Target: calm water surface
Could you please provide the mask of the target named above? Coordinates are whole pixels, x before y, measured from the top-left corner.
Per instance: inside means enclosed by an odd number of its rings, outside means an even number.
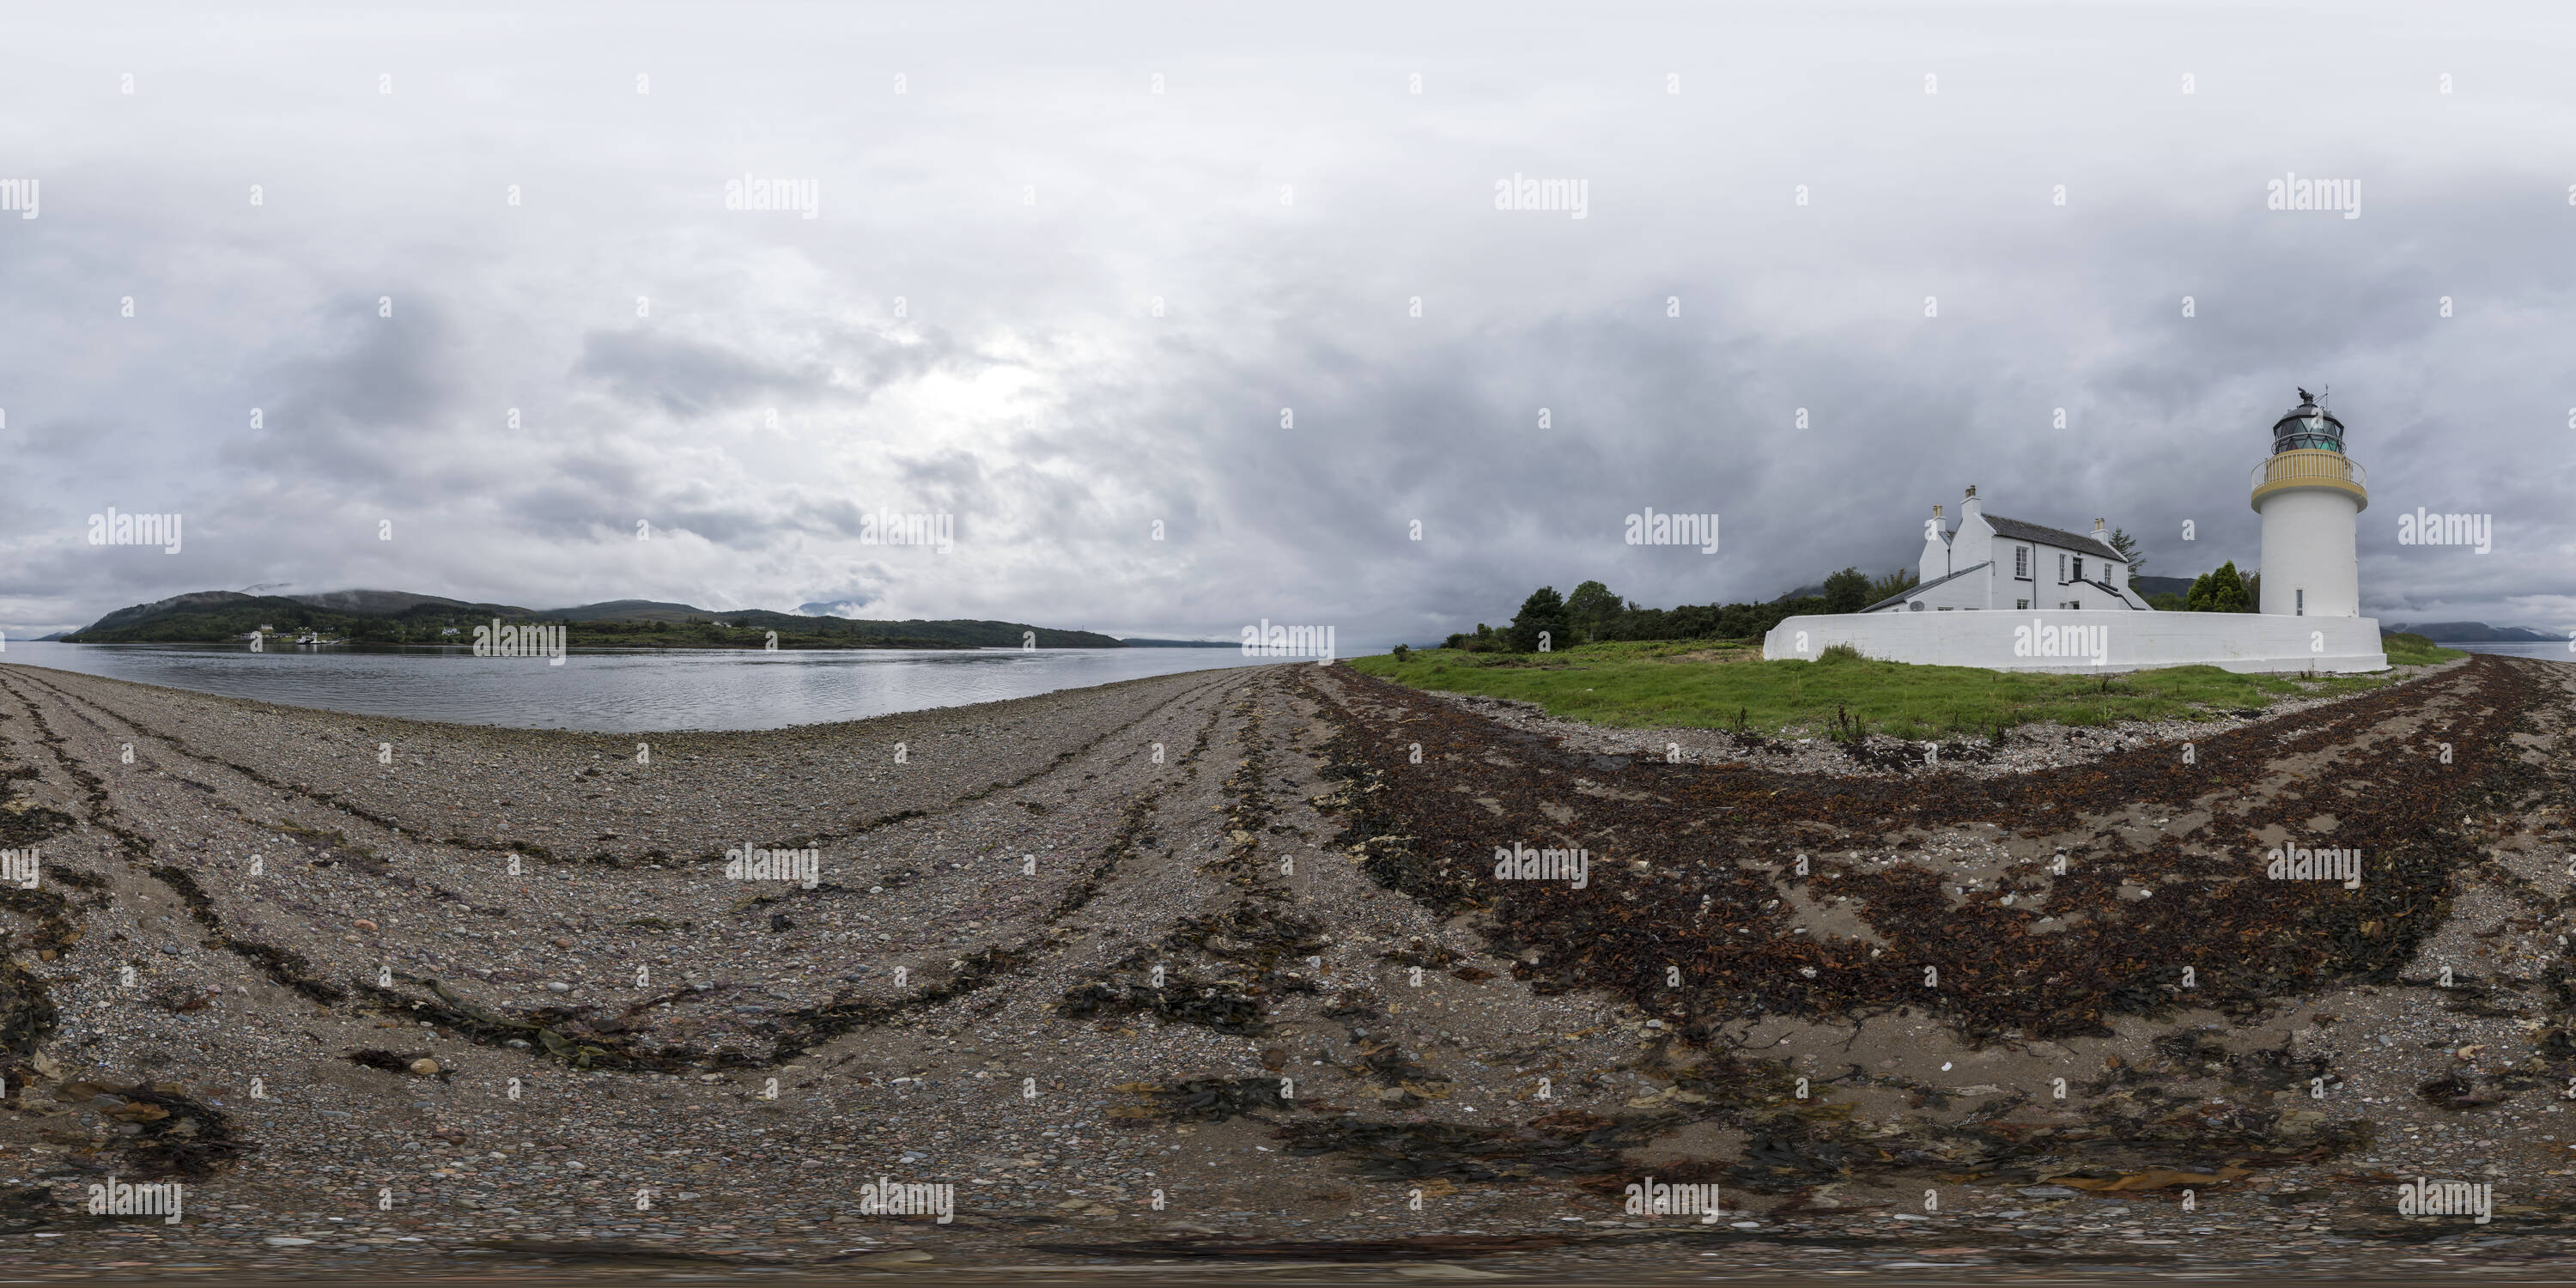
[[[1277,659],[1243,657],[1237,649],[718,651],[571,653],[559,667],[538,659],[476,657],[466,650],[252,652],[219,646],[85,645],[8,641],[0,663],[31,665],[281,704],[434,721],[602,732],[766,729],[1021,697],[1142,677],[1253,664],[1277,664]]]
[[[2453,642],[2442,646],[2473,652],[2537,658],[2566,662],[2576,662],[2576,649],[2568,642],[2515,641],[2511,642]]]

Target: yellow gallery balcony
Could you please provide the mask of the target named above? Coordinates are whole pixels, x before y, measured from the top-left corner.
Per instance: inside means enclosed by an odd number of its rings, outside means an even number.
[[[2317,448],[2302,448],[2279,452],[2254,468],[2251,477],[2251,502],[2258,510],[2267,495],[2296,488],[2326,488],[2351,493],[2361,509],[2367,506],[2366,477],[2365,469],[2340,452]]]

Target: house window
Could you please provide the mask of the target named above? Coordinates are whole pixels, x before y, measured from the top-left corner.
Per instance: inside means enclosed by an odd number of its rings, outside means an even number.
[[[2058,574],[2059,584],[2064,585],[2068,579],[2068,555],[2060,551],[2058,561]]]
[[[2020,610],[2027,610],[2030,606],[2030,601],[2025,598],[2016,600],[2016,608]]]
[[[2294,615],[2304,615],[2304,589],[2296,589],[2294,593],[2296,606]]]
[[[2030,548],[2016,546],[2015,551],[2015,567],[2014,578],[2019,579],[2028,579],[2030,575]]]

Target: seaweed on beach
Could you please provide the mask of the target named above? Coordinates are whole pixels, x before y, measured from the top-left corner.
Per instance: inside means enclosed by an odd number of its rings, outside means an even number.
[[[22,1060],[32,1057],[57,1032],[58,1012],[50,997],[47,981],[14,959],[0,957],[0,1054]],[[12,1084],[24,1086],[23,1074]]]
[[[1522,1127],[1482,1127],[1439,1122],[1388,1122],[1345,1117],[1290,1121],[1274,1133],[1291,1156],[1336,1155],[1353,1174],[1369,1179],[1408,1180],[1442,1177],[1478,1182],[1568,1178],[1600,1175],[1628,1168],[1621,1152],[1649,1143],[1656,1129],[1669,1124],[1659,1119],[1613,1119],[1565,1109],[1530,1121]]]
[[[395,1073],[410,1074],[416,1061],[429,1057],[431,1053],[425,1050],[405,1053],[378,1048],[363,1048],[341,1055],[341,1059],[361,1066]]]
[[[1214,915],[1180,919],[1161,942],[1172,951],[1195,950],[1264,978],[1282,969],[1285,963],[1323,950],[1323,924],[1313,917],[1290,913],[1247,898]]]
[[[1400,965],[1440,970],[1469,956],[1439,944],[1426,945],[1420,937],[1414,937],[1408,946],[1376,954],[1379,959]]]
[[[78,821],[70,815],[38,804],[27,798],[14,798],[0,805],[0,848],[23,849],[37,846],[53,837],[72,830]]]
[[[1300,677],[1341,730],[1330,745],[1345,830],[1338,839],[1371,878],[1446,915],[1482,908],[1487,950],[1522,958],[1514,975],[1541,992],[1607,988],[1700,1041],[1719,1023],[1758,1016],[1820,1019],[1924,1008],[1974,1041],[2106,1034],[2111,1016],[2167,1013],[2181,1004],[2252,1016],[2283,996],[2353,982],[2392,982],[2446,915],[2457,856],[2477,845],[2464,815],[2526,799],[2548,785],[2510,749],[2548,692],[2506,660],[2479,656],[2448,673],[2204,738],[2189,761],[2168,745],[2134,747],[2050,772],[1980,779],[1974,791],[1926,792],[1906,780],[1800,774],[1641,759],[1616,767],[1361,674]],[[2067,848],[2068,871],[2045,879],[2047,913],[2002,898],[2043,878],[2013,873],[1999,888],[1964,889],[1923,865],[1843,863],[1842,855],[1889,854],[1930,833],[1975,825]],[[2369,878],[2362,886],[2262,880],[2259,836],[2274,828],[2304,836],[2309,818],[2331,812],[2341,834],[2371,838]],[[1492,880],[1487,858],[1499,842],[1578,836],[1591,852],[1589,883]],[[2446,697],[2464,712],[2446,727],[2458,761],[2433,775],[2408,740],[2370,737],[2385,721]],[[2184,812],[2215,796],[2219,816],[2187,838],[2102,825],[2143,806]],[[1872,940],[1801,935],[1791,892],[1811,903],[1846,903]],[[2334,753],[2332,776],[2282,775],[2284,757]],[[1405,709],[1403,738],[1388,736],[1374,711]],[[2197,966],[2188,993],[2179,966]]]
[[[1134,1122],[1140,1120],[1214,1122],[1295,1108],[1279,1077],[1262,1078],[1199,1078],[1170,1084],[1122,1083],[1115,1089],[1140,1097],[1141,1104],[1109,1110],[1109,1118]]]
[[[117,1087],[72,1083],[63,1089],[84,1100],[105,1097],[121,1102],[98,1110],[102,1117],[135,1131],[117,1133],[110,1139],[122,1157],[121,1166],[143,1181],[170,1178],[202,1180],[227,1170],[260,1146],[237,1133],[229,1114],[190,1095],[178,1084],[156,1083]]]
[[[1160,988],[1144,982],[1099,981],[1069,990],[1056,1009],[1064,1018],[1080,1020],[1116,1019],[1145,1013],[1164,1023],[1193,1024],[1231,1035],[1256,1035],[1268,1031],[1265,1001],[1229,982],[1204,979],[1176,972],[1168,972]]]
[[[397,976],[398,982],[422,984],[433,994],[429,1000],[409,997],[392,989],[362,983],[361,995],[374,1005],[454,1031],[481,1045],[506,1045],[516,1042],[572,1067],[669,1072],[688,1067],[686,1058],[638,1049],[627,1034],[606,1032],[590,1024],[587,1012],[548,1007],[516,1016],[474,1004],[438,980]]]
[[[36,951],[42,960],[51,960],[85,938],[85,932],[75,919],[70,901],[59,892],[42,888],[28,889],[11,884],[0,886],[0,907],[37,920],[37,926],[23,946]]]
[[[847,1032],[885,1024],[911,1013],[928,1010],[993,985],[1018,972],[1032,956],[1031,949],[992,946],[956,960],[948,974],[903,997],[892,999],[837,999],[824,1005],[793,1010],[779,1015],[774,1050],[766,1063],[779,1064]]]
[[[195,920],[217,932],[212,944],[256,964],[269,979],[323,1005],[332,1005],[347,999],[348,989],[318,977],[309,958],[291,949],[237,938],[227,933],[211,899],[187,870],[170,864],[151,867],[148,872],[172,889]]]

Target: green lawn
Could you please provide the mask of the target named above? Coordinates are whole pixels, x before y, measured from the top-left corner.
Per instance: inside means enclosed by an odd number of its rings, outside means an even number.
[[[1855,728],[1915,739],[1993,733],[1999,728],[2032,721],[2088,725],[2135,719],[2191,719],[2265,706],[2277,698],[2354,693],[2390,682],[2385,676],[2329,677],[2311,680],[2237,674],[2203,665],[2095,677],[1904,664],[1838,656],[1819,661],[1761,661],[1755,642],[1700,642],[1584,644],[1556,653],[1520,655],[1420,649],[1399,663],[1391,654],[1352,658],[1348,666],[1413,688],[1532,701],[1556,716],[1609,726],[1743,728],[1764,734],[1806,736],[1833,733],[1845,714]],[[2463,654],[2390,638],[2386,646],[2393,664],[2430,663]]]

